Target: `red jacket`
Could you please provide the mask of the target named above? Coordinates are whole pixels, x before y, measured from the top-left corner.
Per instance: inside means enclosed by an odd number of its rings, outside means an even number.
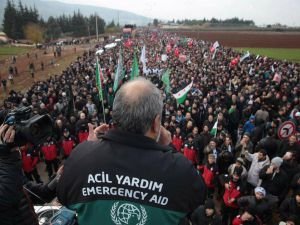
[[[41,149],[44,155],[45,159],[46,160],[50,161],[56,159],[57,157],[57,148],[56,144],[52,141],[50,142],[46,142],[42,145]]]
[[[24,150],[23,148],[21,152],[22,158],[22,167],[24,171],[25,172],[29,173],[33,171],[35,168],[38,162],[38,157],[34,152],[30,153],[29,153],[27,144],[25,147],[24,145]]]
[[[89,133],[88,131],[79,131],[78,133],[78,137],[79,143],[83,143],[82,142],[87,140]]]
[[[177,151],[181,152],[181,149],[183,142],[182,136],[178,136],[175,134],[174,134],[172,139],[172,143],[176,149]]]
[[[63,151],[64,151],[64,155],[67,156],[69,156],[71,152],[76,145],[76,144],[75,140],[71,137],[67,138],[63,138],[65,139],[61,141],[63,142],[61,143]]]
[[[202,171],[202,176],[207,187],[210,188],[214,188],[215,186],[214,182],[215,178],[218,173],[218,172],[217,168],[215,164],[211,165],[207,165],[201,166],[200,165],[199,170]]]
[[[238,217],[235,217],[232,223],[232,225],[243,225],[243,221],[241,219],[240,215],[236,216]],[[263,224],[260,219],[256,216],[255,215],[255,220],[253,221],[254,223],[252,224],[261,225]]]
[[[232,223],[232,225],[243,225],[243,221],[241,219],[239,214],[237,217],[235,217]]]
[[[238,208],[237,201],[237,200],[241,195],[241,187],[236,183],[230,180],[228,183],[229,183],[229,189],[225,188],[225,191],[223,196],[223,200],[226,206],[233,208]],[[236,200],[230,203],[229,200],[231,199],[233,198]]]
[[[190,146],[186,144],[184,147],[184,152],[183,152],[185,157],[190,160],[193,164],[196,164],[197,163],[197,159],[196,148],[195,150],[194,146]]]

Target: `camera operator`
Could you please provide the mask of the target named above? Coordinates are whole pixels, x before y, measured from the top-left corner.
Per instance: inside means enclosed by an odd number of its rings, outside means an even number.
[[[28,190],[45,201],[51,201],[55,196],[57,178],[46,184],[36,184],[32,182],[29,182],[23,174],[22,168],[21,155],[18,147],[12,147],[15,139],[15,133],[14,126],[10,126],[6,124],[0,126],[0,200],[0,220],[1,225],[37,225],[38,223],[36,213],[35,215],[32,203],[26,190]],[[58,176],[60,176],[62,169],[58,170]]]
[[[77,212],[79,225],[88,224],[133,224],[141,224],[154,225],[161,224],[168,225],[179,224],[199,206],[205,202],[206,190],[202,177],[197,172],[192,164],[180,153],[168,146],[171,142],[171,135],[161,124],[163,104],[160,91],[148,80],[139,78],[122,85],[116,95],[113,105],[113,116],[114,128],[109,129],[100,140],[83,142],[76,147],[64,165],[64,171],[58,184],[58,198],[62,204]],[[102,126],[107,130],[108,125],[102,125],[94,130],[98,132]]]

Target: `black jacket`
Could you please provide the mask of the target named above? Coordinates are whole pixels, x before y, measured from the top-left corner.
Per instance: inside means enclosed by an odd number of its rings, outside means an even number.
[[[280,208],[280,216],[282,220],[286,220],[291,217],[295,217],[296,221],[296,225],[300,224],[300,205],[297,205],[295,197],[290,197],[288,198],[287,198],[281,203]]]
[[[191,217],[191,219],[192,225],[221,225],[222,223],[221,217],[218,215],[214,214],[210,217],[207,216],[205,212],[205,208],[202,204],[202,206],[199,206],[193,213]]]
[[[279,173],[277,173],[274,177],[273,174],[266,174],[266,172],[269,166],[266,166],[260,171],[259,178],[263,180],[262,181],[261,186],[269,193],[278,197],[280,201],[281,200],[284,200],[283,199],[286,194],[289,184],[288,183],[288,177],[284,170],[280,169]]]
[[[37,225],[38,223],[37,217],[34,211],[32,203],[30,197],[27,192],[23,189],[24,177],[22,171],[22,167],[21,156],[19,152],[15,151],[11,153],[3,151],[4,146],[0,146],[0,225]],[[47,188],[47,185],[37,184],[37,185],[30,182],[25,184],[26,189],[28,189],[32,192],[39,196],[48,201],[55,197],[55,190],[54,192]]]
[[[274,196],[270,195],[267,195],[265,198],[259,201],[254,197],[256,196],[244,196],[238,199],[238,203],[239,207],[244,208],[242,207],[246,208],[247,207],[255,210],[256,215],[265,223],[271,222],[270,221],[272,217],[272,212],[273,208],[278,201],[278,198]]]
[[[96,221],[102,221],[102,224],[114,224],[126,221],[119,212],[129,211],[137,216],[137,223],[144,224],[147,219],[147,225],[160,224],[177,224],[197,207],[204,202],[206,192],[205,185],[201,176],[197,172],[189,161],[180,153],[173,151],[170,147],[158,145],[154,140],[147,137],[113,129],[104,136],[102,141],[88,142],[84,142],[76,147],[64,165],[64,172],[60,179],[58,187],[58,197],[61,203],[66,206],[77,211],[79,224],[96,224]],[[102,213],[98,213],[100,209]]]

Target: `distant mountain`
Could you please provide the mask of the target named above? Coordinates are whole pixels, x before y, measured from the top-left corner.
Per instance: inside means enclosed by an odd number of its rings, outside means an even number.
[[[21,0],[22,4],[28,6],[32,6],[31,7],[35,6],[39,12],[39,15],[45,19],[47,19],[51,16],[59,16],[63,14],[68,15],[72,15],[74,11],[80,10],[81,13],[86,16],[96,13],[105,20],[107,24],[113,20],[117,23],[119,18],[120,25],[129,24],[135,24],[138,26],[145,25],[154,20],[149,18],[126,11],[112,9],[103,7],[93,6],[89,6],[76,4],[72,4],[64,3],[53,0]],[[7,0],[0,0],[0,23],[2,27],[4,13],[4,9],[7,3]],[[19,0],[14,0],[15,4],[18,5]]]

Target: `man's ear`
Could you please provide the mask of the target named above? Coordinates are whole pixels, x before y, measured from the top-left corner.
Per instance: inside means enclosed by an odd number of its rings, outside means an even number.
[[[153,122],[152,127],[152,128],[155,133],[158,133],[160,129],[161,125],[161,119],[160,115],[156,115],[156,116]]]

